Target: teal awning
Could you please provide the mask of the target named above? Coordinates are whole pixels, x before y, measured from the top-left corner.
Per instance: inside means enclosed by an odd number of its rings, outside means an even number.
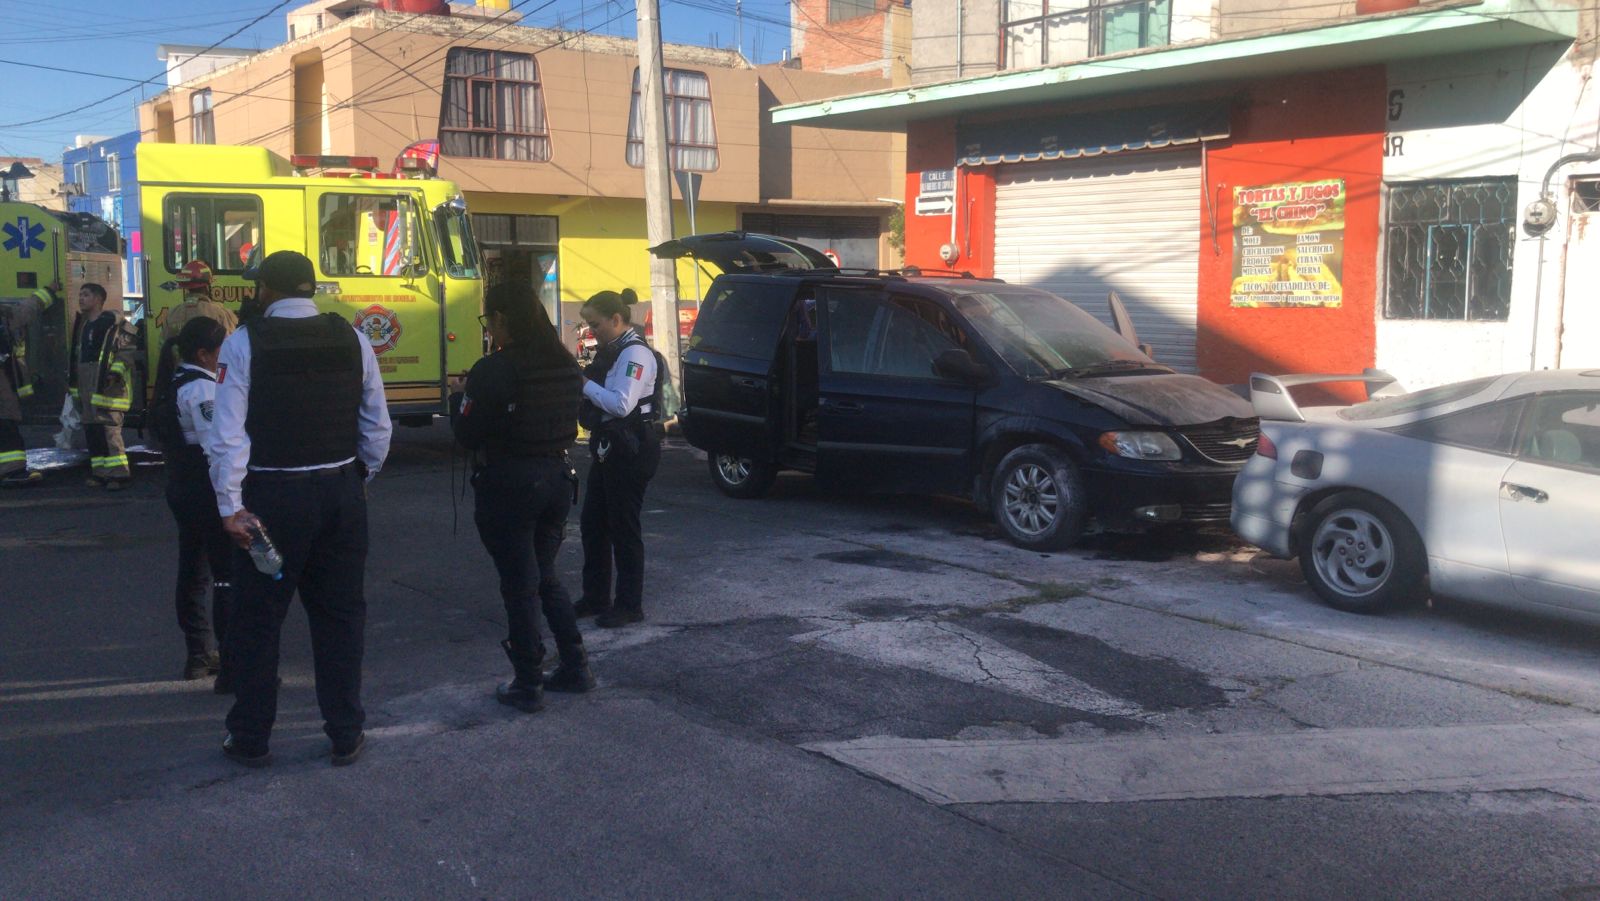
[[[1329,25],[1242,38],[1140,50],[1067,65],[999,72],[979,77],[886,90],[776,107],[772,111],[772,122],[860,130],[901,130],[910,121],[1121,94],[1130,94],[1381,64],[1404,59],[1473,53],[1531,45],[1570,42],[1578,32],[1578,10],[1554,5],[1548,0],[1487,0],[1448,4],[1429,4],[1407,12],[1345,19]]]
[[[1229,137],[1230,111],[1223,105],[1202,103],[1105,111],[1064,117],[1033,118],[963,126],[957,135],[957,165],[973,166],[1076,158],[1126,150],[1155,149]]]

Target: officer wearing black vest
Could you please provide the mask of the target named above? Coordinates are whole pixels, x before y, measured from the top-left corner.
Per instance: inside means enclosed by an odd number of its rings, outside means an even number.
[[[528,713],[543,707],[543,691],[586,692],[595,686],[570,598],[555,569],[578,482],[567,456],[575,441],[584,378],[529,284],[508,282],[491,287],[485,297],[483,324],[497,350],[474,365],[461,393],[452,395],[452,426],[457,440],[474,454],[472,482],[475,493],[475,521],[481,538],[496,567],[508,623],[508,638],[501,644],[513,665],[514,679],[498,687],[497,700]],[[541,675],[545,650],[537,623],[541,606],[554,637],[561,664],[547,680]]]
[[[609,629],[643,621],[644,547],[640,520],[645,491],[659,464],[662,391],[657,356],[631,324],[631,306],[638,300],[631,288],[620,292],[603,291],[590,298],[579,312],[602,345],[593,362],[585,369],[584,402],[580,423],[591,432],[592,461],[580,520],[584,552],[583,595],[577,608],[579,616],[596,615],[598,624]]]
[[[234,558],[235,608],[228,638],[237,700],[228,714],[224,754],[250,767],[270,763],[268,744],[276,713],[280,631],[293,595],[298,591],[310,625],[318,701],[337,766],[354,762],[365,746],[360,689],[365,627],[364,570],[369,540],[364,481],[375,475],[387,456],[392,431],[382,383],[371,345],[339,314],[319,314],[314,304],[315,276],[310,259],[290,250],[268,255],[255,272],[257,301],[266,311],[225,340],[219,357],[214,429],[208,439],[212,483],[226,530],[239,548]],[[281,580],[258,572],[246,550],[256,527],[263,529],[283,557]]]

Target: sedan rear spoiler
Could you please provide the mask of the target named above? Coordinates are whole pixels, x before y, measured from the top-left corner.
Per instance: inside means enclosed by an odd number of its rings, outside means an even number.
[[[1358,381],[1366,384],[1369,399],[1397,396],[1407,393],[1395,377],[1385,371],[1369,368],[1360,374],[1303,374],[1274,376],[1258,373],[1252,375],[1250,381],[1250,398],[1259,419],[1292,422],[1304,422],[1306,418],[1290,394],[1290,389],[1307,385]]]

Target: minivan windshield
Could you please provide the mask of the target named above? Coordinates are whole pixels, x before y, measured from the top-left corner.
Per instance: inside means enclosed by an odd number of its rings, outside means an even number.
[[[1152,368],[1166,370],[1121,336],[1073,304],[1048,292],[999,287],[992,291],[957,293],[953,299],[955,308],[1002,358],[1026,379],[1072,378],[1128,372]]]

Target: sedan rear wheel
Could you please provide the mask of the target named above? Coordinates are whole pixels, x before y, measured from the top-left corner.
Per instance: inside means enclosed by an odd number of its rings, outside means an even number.
[[[1302,571],[1308,583],[1330,606],[1350,612],[1370,613],[1421,600],[1426,563],[1419,538],[1405,516],[1394,505],[1374,496],[1350,492],[1329,497],[1317,505],[1307,517],[1299,551]]]

